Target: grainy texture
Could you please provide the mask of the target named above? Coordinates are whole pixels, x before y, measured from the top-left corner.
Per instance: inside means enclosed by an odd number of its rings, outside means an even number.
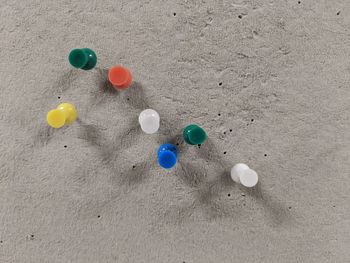
[[[115,1],[0,0],[0,110],[0,262],[162,262],[176,263],[228,262],[350,262],[350,164],[350,61],[350,2],[346,0],[265,0],[140,1],[134,0]],[[46,112],[65,101],[75,104],[81,119],[71,126],[56,130],[49,129],[45,121]],[[245,162],[260,174],[259,186],[249,191],[235,184],[229,179],[229,170],[236,162]],[[73,70],[66,60],[70,50],[79,47],[89,47],[96,51],[98,58],[97,68],[91,71]],[[123,64],[132,71],[135,82],[129,90],[118,92],[112,90],[106,79],[107,69],[116,64]],[[159,144],[167,142],[179,143],[180,157],[175,169],[166,172],[157,166],[156,151]],[[163,119],[158,135],[144,135],[137,124],[138,114],[148,106],[158,111]],[[190,123],[197,123],[205,128],[210,139],[200,147],[185,145],[181,139],[181,128]]]

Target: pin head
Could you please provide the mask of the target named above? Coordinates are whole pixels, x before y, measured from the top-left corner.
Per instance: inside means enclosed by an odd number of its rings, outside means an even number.
[[[64,126],[66,119],[65,115],[61,110],[57,109],[52,109],[54,110],[49,111],[47,115],[47,122],[51,127],[56,128],[60,128]]]
[[[70,52],[69,57],[69,62],[73,67],[81,69],[82,68],[87,64],[89,58],[87,53],[85,52],[81,49],[74,49]]]
[[[158,131],[160,124],[160,119],[159,115],[155,110],[151,109],[147,109],[143,111],[142,111],[139,116],[139,121],[141,128],[144,132],[148,134],[152,134]]]
[[[73,67],[85,70],[89,70],[95,67],[96,63],[97,63],[97,59],[96,55],[94,51],[88,48],[83,48],[81,49],[73,49],[70,53],[68,58],[70,63]]]
[[[65,113],[65,115],[66,119],[65,124],[71,124],[76,121],[77,117],[78,117],[77,112],[75,106],[70,103],[62,103],[58,105],[57,109],[58,109]]]
[[[77,118],[77,112],[73,104],[67,103],[61,103],[57,108],[52,110],[48,112],[47,117],[47,122],[51,127],[56,128],[60,128],[65,125],[68,125],[74,122]]]
[[[176,164],[177,158],[177,150],[175,146],[171,144],[164,144],[160,146],[158,150],[158,162],[160,166],[166,169],[170,169],[171,168]]]
[[[206,134],[204,130],[202,128],[195,124],[190,124],[192,125],[189,125],[184,129],[183,134],[184,140],[189,144],[194,145],[203,144],[203,143],[206,139]]]
[[[249,168],[246,164],[242,163],[239,163],[232,167],[231,172],[231,178],[236,182],[241,184],[246,187],[254,187],[258,182],[258,175],[254,170]]]
[[[124,89],[130,86],[131,82],[132,82],[132,78],[131,74],[128,69],[125,68],[120,66],[114,66],[109,70],[108,77],[113,86],[120,89]]]
[[[258,182],[258,177],[257,173],[254,170],[250,169],[246,169],[248,170],[243,170],[241,175],[240,176],[240,180],[241,184],[247,187],[254,187]]]

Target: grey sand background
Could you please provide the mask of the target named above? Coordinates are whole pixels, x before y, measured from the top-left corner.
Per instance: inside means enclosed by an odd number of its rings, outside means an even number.
[[[307,0],[166,1],[64,1],[0,0],[0,147],[0,262],[216,262],[350,262],[349,162],[350,94],[350,2],[346,0],[323,1]],[[63,101],[76,104],[80,120],[71,126],[56,130],[49,129],[45,121],[46,113]],[[72,69],[66,60],[70,50],[79,47],[89,47],[96,51],[98,58],[97,68],[88,72]],[[260,175],[259,186],[252,190],[244,189],[230,180],[229,171],[236,162],[245,162]],[[131,69],[135,82],[131,88],[122,92],[115,92],[108,84],[106,76],[108,68],[116,64],[121,64]],[[179,161],[175,169],[166,172],[156,164],[156,151],[159,144],[168,142],[179,143]],[[148,136],[142,133],[137,122],[138,113],[149,107],[158,111],[162,119],[159,134]],[[190,123],[197,123],[206,129],[209,139],[201,147],[184,145],[181,139],[181,128]]]

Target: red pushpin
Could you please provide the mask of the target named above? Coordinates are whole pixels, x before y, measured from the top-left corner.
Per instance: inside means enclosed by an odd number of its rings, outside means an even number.
[[[114,88],[119,89],[125,89],[129,87],[131,85],[132,81],[132,76],[129,70],[121,66],[115,66],[109,69],[108,76],[109,80],[114,87]]]

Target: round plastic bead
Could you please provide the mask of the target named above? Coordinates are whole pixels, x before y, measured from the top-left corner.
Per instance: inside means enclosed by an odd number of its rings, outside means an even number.
[[[202,128],[195,124],[191,124],[186,127],[185,128],[183,131],[183,137],[186,143],[193,145],[203,144],[203,143],[206,139],[206,134],[204,130]]]
[[[88,48],[83,48],[81,49],[73,49],[70,53],[68,58],[70,63],[73,67],[85,70],[89,70],[93,69],[96,65],[97,61],[97,59],[96,55],[94,51]]]
[[[258,175],[254,170],[249,168],[246,164],[241,163],[237,163],[231,170],[231,178],[237,183],[239,183],[246,187],[254,187],[258,182]]]
[[[109,80],[115,89],[125,89],[129,87],[131,85],[132,81],[132,76],[129,70],[124,67],[120,66],[115,66],[109,69],[108,76]]]
[[[177,159],[177,149],[174,145],[170,144],[164,144],[160,146],[158,150],[158,162],[160,166],[166,169],[169,169],[176,165]]]
[[[146,109],[141,112],[138,119],[142,130],[147,134],[152,134],[157,132],[159,128],[160,124],[160,117],[158,113],[154,110],[152,109]]]
[[[77,112],[73,104],[67,103],[61,103],[57,108],[52,110],[47,113],[47,122],[51,127],[56,128],[60,128],[66,125],[72,124],[77,118]]]

